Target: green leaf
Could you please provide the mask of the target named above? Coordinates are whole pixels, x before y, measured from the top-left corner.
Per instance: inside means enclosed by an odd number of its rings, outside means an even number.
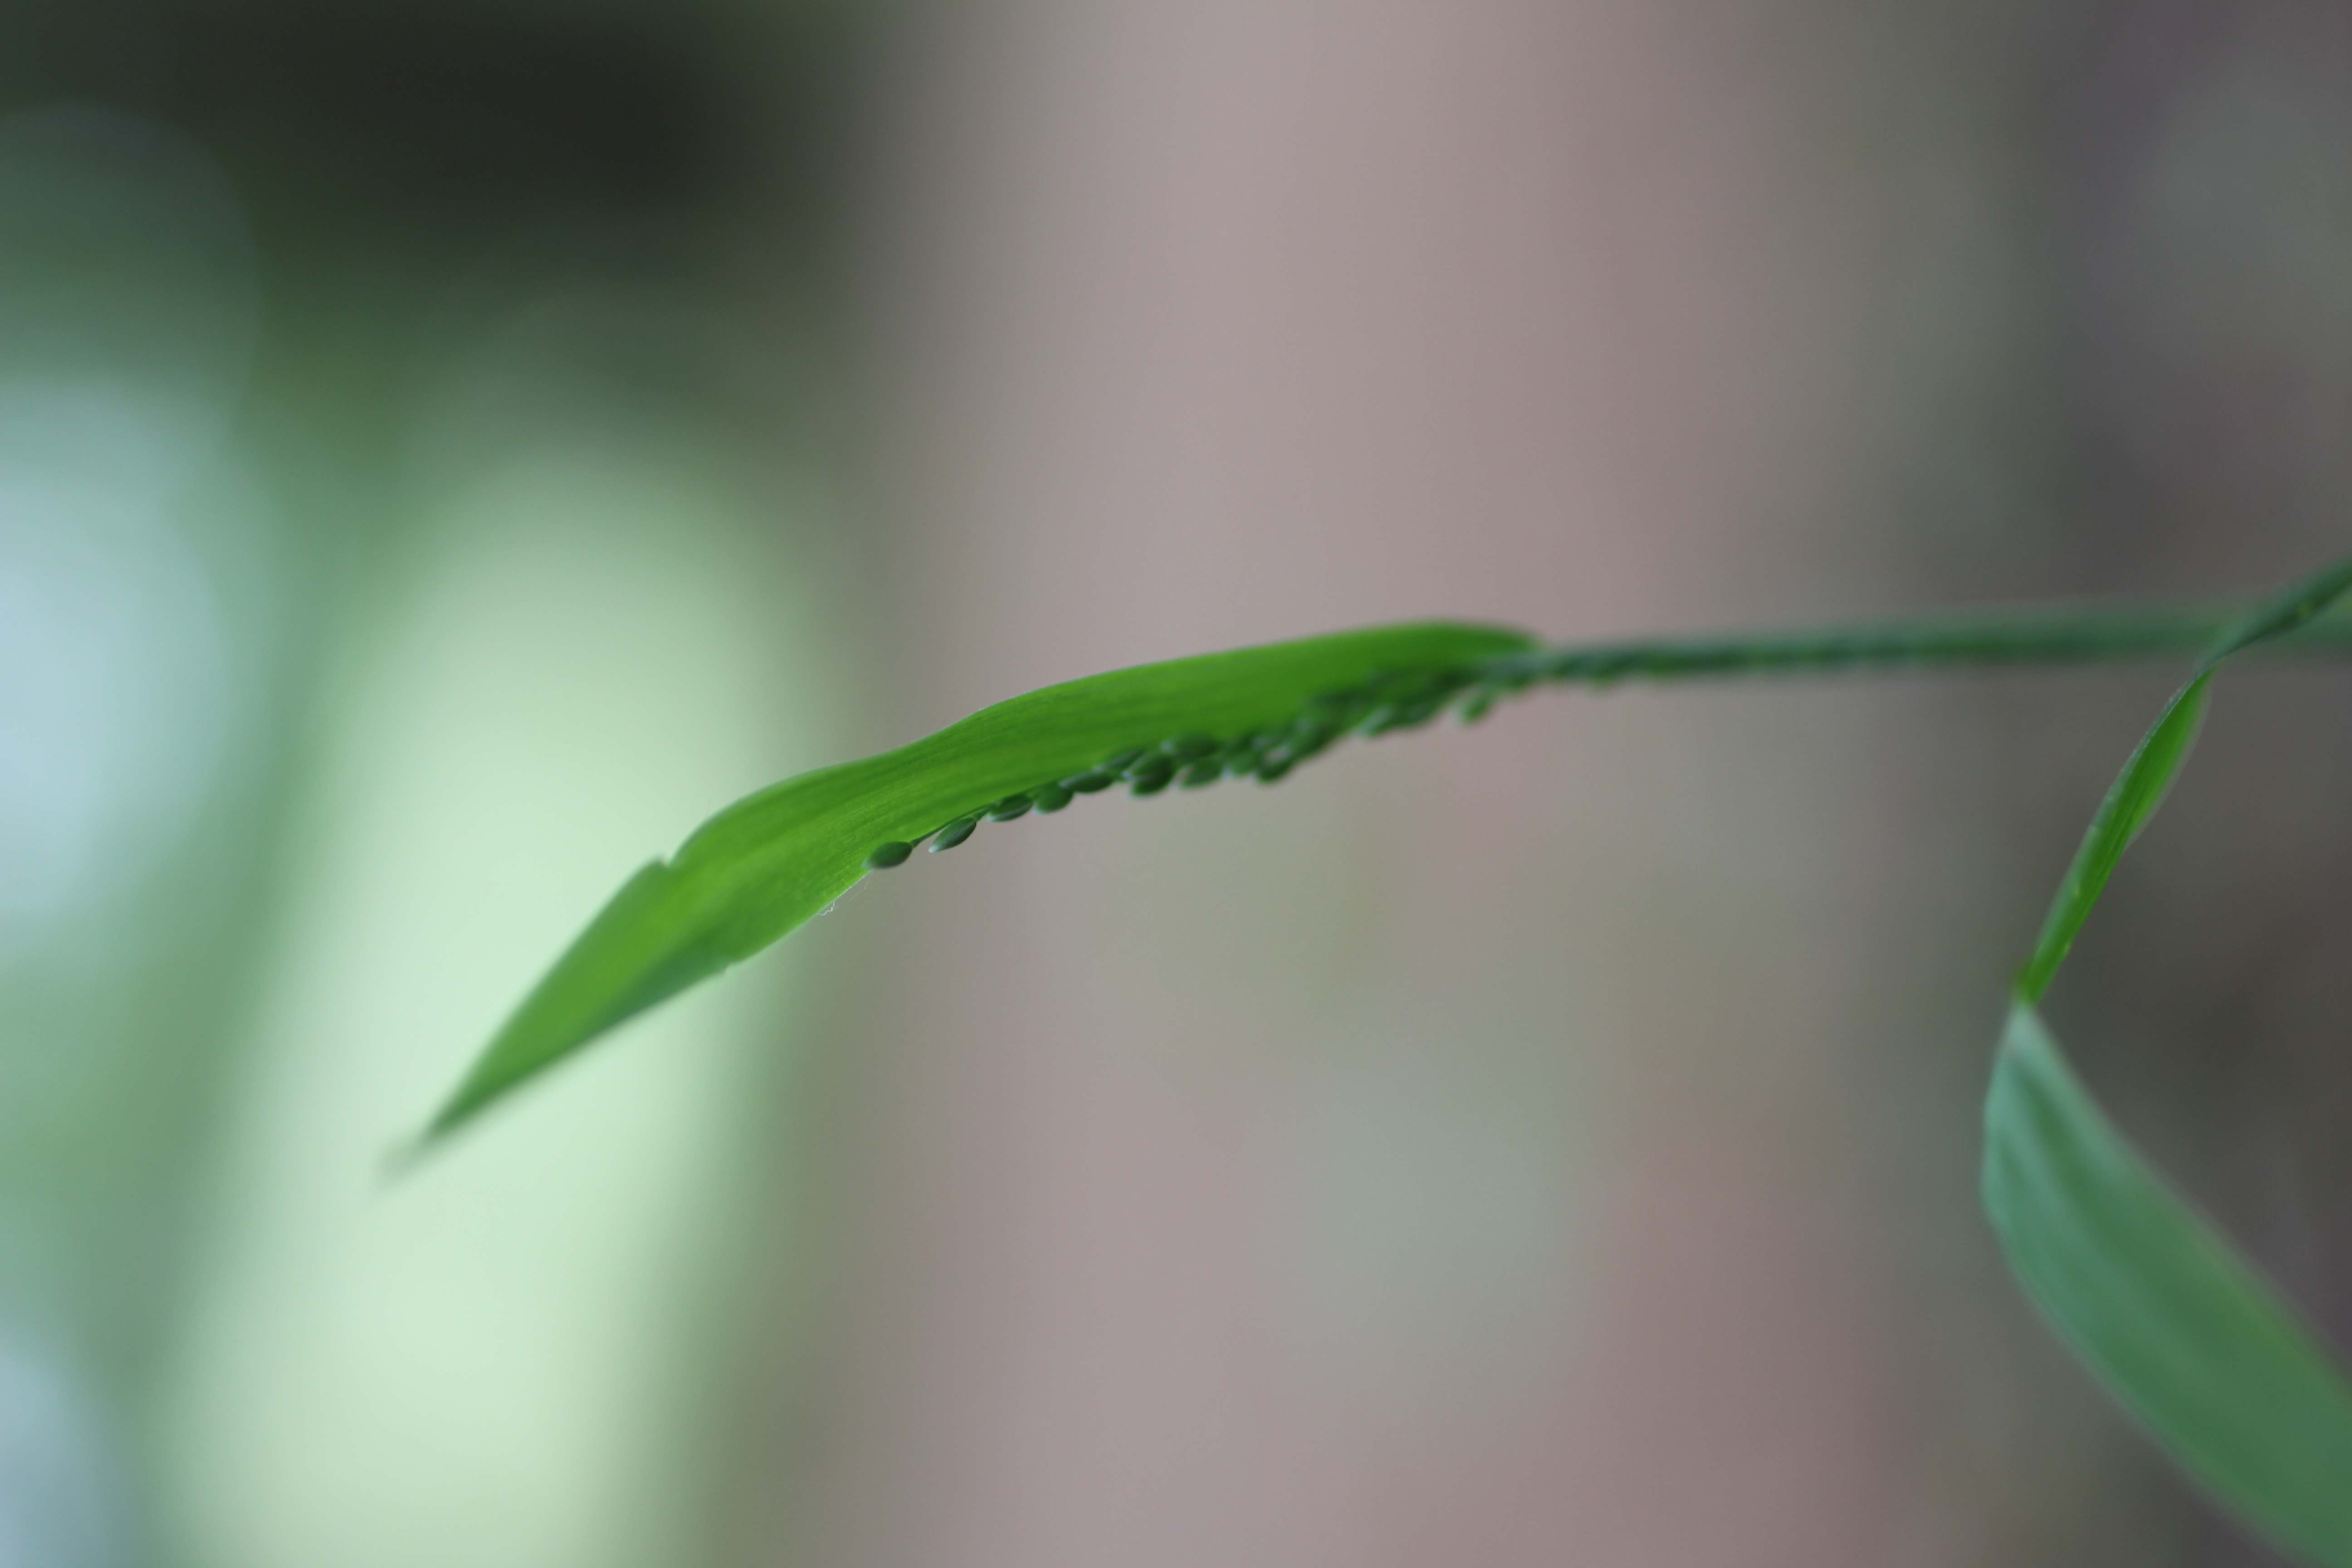
[[[1178,754],[1197,770],[1187,782],[1207,782],[1206,760],[1271,780],[1349,729],[1398,727],[1427,719],[1475,680],[1479,665],[1538,647],[1524,633],[1492,627],[1425,621],[1371,628],[1130,668],[1046,688],[993,705],[922,740],[868,758],[802,774],[738,801],[701,826],[668,861],[647,864],[618,891],[511,1016],[427,1127],[426,1142],[440,1138],[616,1024],[771,944],[821,910],[876,866],[897,862],[906,846],[1031,794],[1044,809],[1122,781],[1106,760],[1134,769],[1139,794],[1165,787]]]
[[[2352,1568],[2352,1385],[2291,1308],[2138,1159],[2082,1089],[2032,1005],[2021,998],[2011,1014],[1987,1105],[1983,1200],[2015,1274],[2034,1300],[2105,1384],[2201,1483],[2264,1533],[2316,1563]]]
[[[1475,683],[1460,707],[1465,718],[1539,681],[1601,686],[1629,679],[1681,679],[2112,662],[2190,654],[2234,627],[2292,631],[2279,650],[2336,658],[2352,652],[2352,623],[2302,625],[2318,611],[2274,601],[2252,612],[2227,605],[2048,605],[1806,630],[1544,647],[1519,633],[1433,622],[1382,627],[1118,671],[1014,698],[899,751],[789,780],[729,808],[695,834],[670,861],[649,864],[628,881],[523,1002],[431,1122],[426,1142],[447,1132],[615,1024],[773,942],[873,869],[902,862],[927,834],[936,848],[961,839],[963,819],[1049,816],[1119,781],[1150,794],[1174,783],[1187,789],[1247,773],[1269,783],[1345,731],[1373,732],[1422,721],[1454,679]],[[1124,781],[1094,770],[1094,763],[1172,740],[1169,768]],[[1236,738],[1288,724],[1287,742],[1262,752],[1233,746]],[[1206,740],[1224,749],[1195,754],[1192,742]]]
[[[2288,1307],[2137,1157],[2083,1091],[2034,1011],[2123,853],[2157,809],[2191,748],[2213,672],[2232,656],[2296,633],[2352,591],[2352,558],[2312,573],[2221,628],[2189,683],[2168,701],[2102,801],[2021,974],[1987,1104],[1983,1197],[2012,1270],[2076,1353],[2191,1474],[2260,1530],[2320,1563],[2352,1568],[2352,1386]]]
[[[2154,815],[2190,751],[2203,715],[2211,675],[2229,658],[2303,631],[2352,591],[2352,556],[2309,573],[2251,608],[2219,624],[2189,682],[2173,696],[2135,750],[2105,796],[2050,909],[2033,951],[2016,983],[2018,993],[2032,1003],[2042,997],[2125,850]],[[2185,628],[2193,617],[2182,616],[2175,629]]]
[[[2192,747],[2206,708],[2211,672],[2209,668],[2177,692],[2137,747],[2101,803],[2044,921],[2034,950],[2017,982],[2017,989],[2028,1001],[2038,1001],[2046,991],[2124,853],[2158,807]]]

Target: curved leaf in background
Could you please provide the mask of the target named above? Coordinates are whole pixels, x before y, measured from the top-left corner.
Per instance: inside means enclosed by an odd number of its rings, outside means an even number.
[[[2125,1142],[2085,1093],[2031,1005],[2020,999],[2011,1012],[1987,1103],[1983,1197],[2013,1272],[2103,1384],[2206,1487],[2263,1531],[2328,1568],[2352,1563],[2352,1387],[2309,1328]]]
[[[1987,1103],[1982,1197],[2012,1272],[2073,1350],[2194,1478],[2264,1534],[2326,1568],[2352,1568],[2352,1384],[2282,1297],[2133,1152],[2075,1079],[2035,1009],[2121,855],[2155,811],[2189,753],[2213,673],[2225,659],[2303,627],[2352,589],[2352,559],[2312,574],[2224,629],[2141,742],[2101,804],[2020,977]]]

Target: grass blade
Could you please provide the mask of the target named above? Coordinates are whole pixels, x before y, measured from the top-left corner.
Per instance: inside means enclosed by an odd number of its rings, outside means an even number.
[[[2278,1295],[2145,1165],[2082,1090],[2035,1010],[2123,852],[2158,808],[2190,750],[2214,672],[2231,657],[2297,633],[2352,590],[2352,558],[2312,573],[2219,630],[2189,683],[2170,700],[2103,799],[2021,972],[1987,1102],[1982,1195],[2011,1269],[2072,1349],[2192,1476],[2264,1533],[2328,1568],[2352,1568],[2352,1384]]]
[[[2098,808],[2044,921],[2032,953],[2016,981],[2016,990],[2029,1002],[2040,1001],[2123,854],[2156,812],[2194,744],[2213,674],[2231,657],[2315,629],[2312,624],[2352,590],[2352,556],[2309,573],[2251,608],[2217,625],[2190,680],[2169,701],[2134,751]],[[2174,629],[2187,629],[2192,618],[2183,616]]]
[[[2123,854],[2159,806],[2192,747],[2207,705],[2211,672],[2207,669],[2177,692],[2137,747],[2099,806],[2047,916],[2032,953],[2016,983],[2017,992],[2028,1002],[2038,1002],[2051,983]]]
[[[625,884],[523,1001],[429,1123],[425,1142],[446,1136],[530,1079],[633,1015],[762,949],[823,910],[876,866],[902,860],[909,846],[1024,796],[1046,809],[1120,781],[1145,794],[1165,786],[1181,765],[1196,784],[1209,763],[1271,780],[1349,731],[1423,722],[1475,679],[1480,664],[1535,649],[1533,638],[1505,629],[1431,621],[1373,628],[1131,668],[1043,689],[994,705],[904,748],[793,777],[727,807],[696,831],[669,860],[646,865]],[[1130,752],[1123,772],[1107,775],[1098,765]]]
[[[2289,1306],[2132,1151],[2086,1094],[2030,1004],[2021,999],[2011,1012],[1987,1104],[1983,1199],[2013,1271],[2029,1294],[2108,1389],[2205,1487],[2267,1536],[2327,1568],[2352,1568],[2352,1385]]]
[[[1062,810],[1076,795],[1121,781],[1141,795],[1250,772],[1269,783],[1345,732],[1374,733],[1423,722],[1460,694],[1465,717],[1538,683],[1606,685],[1623,679],[1671,679],[2116,662],[2189,654],[2249,617],[2231,605],[2051,606],[1809,630],[1544,647],[1519,632],[1435,622],[1379,627],[1116,671],[1013,698],[902,749],[791,779],[728,807],[696,832],[672,858],[646,865],[623,887],[524,1000],[432,1120],[424,1142],[448,1134],[522,1083],[624,1020],[776,941],[856,883],[868,869],[899,862],[926,837],[939,849],[961,841],[978,824]],[[2339,616],[2307,626],[2315,607],[2275,644],[2281,653],[2352,656],[2352,623]],[[1160,772],[1112,781],[1092,771],[1106,758],[1180,740],[1213,742],[1214,752],[1171,752]]]

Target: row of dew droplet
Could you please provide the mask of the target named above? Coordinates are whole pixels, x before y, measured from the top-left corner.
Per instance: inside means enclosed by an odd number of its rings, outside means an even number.
[[[1452,706],[1461,722],[1475,722],[1503,696],[1515,694],[1551,673],[1528,660],[1513,658],[1476,666],[1376,674],[1357,686],[1308,698],[1289,722],[1229,739],[1192,732],[1118,752],[1076,774],[1051,780],[953,819],[914,841],[889,841],[877,847],[865,859],[868,869],[887,869],[905,863],[924,840],[933,854],[955,847],[971,837],[982,821],[1009,822],[1029,814],[1059,812],[1079,795],[1097,794],[1124,782],[1133,796],[1148,797],[1173,788],[1198,789],[1228,778],[1253,776],[1262,784],[1276,784],[1295,767],[1350,735],[1366,738],[1423,725]]]

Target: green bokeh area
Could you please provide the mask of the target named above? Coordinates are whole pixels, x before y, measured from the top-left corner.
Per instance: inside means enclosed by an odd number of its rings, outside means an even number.
[[[352,1458],[380,1479],[293,1478],[291,1495],[367,1500],[343,1525],[262,1524],[236,1471],[279,1438],[215,1388],[241,1351],[207,1321],[287,1284],[296,1218],[257,1219],[246,1186],[272,1161],[268,1083],[302,1083],[301,1048],[344,1076],[281,1093],[317,1098],[363,1071],[367,1047],[331,1010],[301,1023],[289,976],[333,969],[336,834],[461,836],[527,740],[606,774],[604,793],[545,817],[554,875],[617,819],[630,842],[821,753],[815,710],[777,701],[774,685],[808,655],[800,564],[825,549],[827,313],[857,28],[838,8],[803,6],[101,5],[14,6],[0,21],[0,1560],[52,1568],[346,1560],[349,1541],[406,1513],[385,1559],[690,1563],[725,1534],[729,1480],[682,1431],[717,1429],[739,1338],[662,1368],[667,1423],[510,1477],[519,1522],[453,1547],[431,1489],[403,1495],[388,1396],[350,1393]],[[699,1172],[712,1234],[669,1258],[688,1281],[671,1310],[722,1318],[767,1264],[713,1265],[733,1195],[762,1188],[750,1160],[790,1100],[776,1072],[732,1089],[740,1124],[702,1123],[703,1163],[649,1146],[643,1159]],[[402,820],[338,767],[392,768],[391,732],[414,749],[472,757],[474,800]],[[382,1153],[432,1100],[421,1081],[404,1110],[347,1133],[352,1205],[372,1203]],[[655,1377],[637,1321],[616,1307],[593,1338],[626,1377]],[[562,1207],[512,1209],[515,1176],[449,1177],[513,1225],[556,1224]],[[657,1475],[599,1510],[576,1490],[631,1462]],[[604,754],[635,723],[676,738],[681,759]],[[655,638],[668,654],[602,666],[583,616],[602,616],[604,650]],[[464,643],[479,666],[436,686],[423,650]],[[446,1375],[463,1324],[410,1367],[419,1385]],[[631,685],[660,669],[706,693],[702,708]],[[511,999],[503,999],[416,1028],[477,1033]],[[544,1522],[569,1509],[606,1541],[568,1544]],[[460,1266],[444,1249],[404,1265],[419,1281]],[[517,598],[490,622],[473,607],[493,581]],[[551,1408],[506,1437],[593,1420]],[[333,1356],[285,1345],[318,1384]]]

